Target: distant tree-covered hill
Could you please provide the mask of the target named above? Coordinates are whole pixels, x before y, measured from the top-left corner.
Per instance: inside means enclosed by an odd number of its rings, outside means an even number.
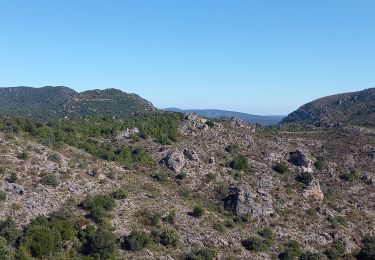
[[[327,126],[348,125],[352,125],[375,126],[375,87],[361,91],[334,95],[321,98],[313,101],[302,106],[298,109],[290,114],[282,120],[282,124],[309,126]]]
[[[164,110],[169,111],[185,113],[193,113],[203,117],[210,118],[229,118],[233,117],[238,118],[248,123],[253,124],[270,125],[279,123],[284,116],[280,115],[275,115],[263,116],[244,113],[231,111],[212,109],[192,109],[184,110],[176,108],[167,108]]]
[[[148,101],[135,94],[129,94],[115,89],[95,90],[91,90],[79,93],[67,87],[44,87],[40,88],[22,87],[13,87],[11,88],[0,88],[0,113],[10,115],[22,115],[31,118],[41,120],[59,119],[67,116],[72,117],[96,115],[112,115],[117,117],[121,117],[138,114],[146,114],[157,110],[149,101]]]

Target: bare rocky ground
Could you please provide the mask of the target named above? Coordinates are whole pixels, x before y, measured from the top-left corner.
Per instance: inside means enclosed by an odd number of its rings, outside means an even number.
[[[326,130],[283,132],[276,133],[245,124],[236,120],[229,122],[216,122],[209,127],[203,119],[196,116],[189,116],[180,125],[180,141],[171,145],[161,145],[149,140],[135,140],[122,137],[119,142],[134,144],[151,152],[155,161],[155,166],[126,170],[119,164],[101,160],[74,148],[65,146],[50,148],[24,137],[9,138],[0,134],[0,164],[3,168],[0,177],[0,189],[5,190],[7,197],[5,201],[0,201],[0,220],[10,215],[21,228],[36,216],[49,214],[68,204],[78,205],[85,197],[110,192],[122,187],[130,192],[126,199],[116,201],[117,205],[112,214],[112,225],[118,237],[129,234],[134,228],[150,232],[157,228],[175,228],[179,235],[179,243],[175,248],[155,245],[137,252],[120,251],[128,259],[179,259],[194,246],[207,246],[217,249],[219,259],[274,259],[282,250],[284,244],[292,240],[298,241],[306,251],[324,251],[337,241],[344,241],[348,253],[357,251],[364,235],[375,235],[375,133],[373,129],[356,127]],[[272,245],[264,252],[249,251],[242,246],[241,241],[252,236],[259,236],[257,232],[266,227],[271,228],[274,234]],[[177,213],[174,224],[163,220],[155,226],[144,224],[139,216],[144,211],[159,214],[162,219],[172,212]],[[249,168],[239,169],[229,163],[242,154],[248,161]],[[56,187],[42,184],[41,179],[46,174],[53,174],[60,181]],[[199,218],[192,216],[191,212],[196,205],[204,206],[205,214]],[[274,166],[279,162],[287,164],[289,171],[281,174],[275,171]],[[167,171],[169,175],[166,181],[158,181],[150,175]],[[303,172],[309,172],[312,178],[303,184],[300,177]],[[8,181],[13,172],[18,176],[14,184]],[[82,210],[75,206],[73,210],[82,215]]]

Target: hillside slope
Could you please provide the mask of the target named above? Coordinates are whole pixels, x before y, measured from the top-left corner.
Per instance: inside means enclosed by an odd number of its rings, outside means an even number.
[[[313,126],[325,126],[348,125],[352,125],[375,126],[375,87],[361,91],[334,95],[321,98],[313,101],[302,106],[298,109],[290,114],[281,121],[282,124]]]
[[[246,113],[231,111],[212,109],[185,109],[171,108],[167,108],[163,110],[169,111],[185,113],[193,113],[206,118],[230,118],[234,117],[242,120],[246,122],[251,124],[270,125],[276,124],[280,122],[284,116],[280,115],[275,115],[263,116],[250,114]]]
[[[20,115],[39,120],[46,121],[53,119],[59,119],[65,117],[75,117],[97,115],[101,116],[110,115],[118,117],[122,117],[139,114],[145,114],[156,111],[156,108],[148,101],[135,94],[129,94],[115,89],[95,90],[91,90],[78,93],[71,89],[66,87],[44,87],[40,88],[22,87],[16,87],[12,88],[0,88],[0,114],[11,115]]]

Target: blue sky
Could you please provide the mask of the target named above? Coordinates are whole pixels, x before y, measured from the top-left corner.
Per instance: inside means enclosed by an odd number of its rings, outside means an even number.
[[[0,5],[0,86],[12,86],[25,85],[38,87],[48,85],[64,85],[79,91],[95,88],[118,88],[128,92],[134,92],[152,101],[157,107],[202,108],[216,108],[260,114],[287,114],[301,105],[316,98],[330,94],[359,90],[374,86],[375,58],[375,1],[357,0],[294,0],[144,0],[99,1],[71,0],[59,1],[43,0],[1,0]]]

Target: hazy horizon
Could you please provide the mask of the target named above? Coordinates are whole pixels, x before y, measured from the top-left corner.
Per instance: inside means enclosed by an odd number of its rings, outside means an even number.
[[[290,1],[253,1],[237,0],[228,2],[211,0],[199,1],[110,1],[72,1],[56,2],[41,0],[27,2],[16,0],[0,2],[1,41],[0,86],[28,86],[63,85],[79,91],[90,89],[117,88],[127,92],[135,93],[150,101],[158,108],[176,107],[183,109],[220,109],[262,115],[286,115],[306,103],[323,96],[360,90],[374,86],[373,69],[375,35],[372,28],[375,23],[373,12],[375,5],[374,1],[316,1],[312,2]]]

